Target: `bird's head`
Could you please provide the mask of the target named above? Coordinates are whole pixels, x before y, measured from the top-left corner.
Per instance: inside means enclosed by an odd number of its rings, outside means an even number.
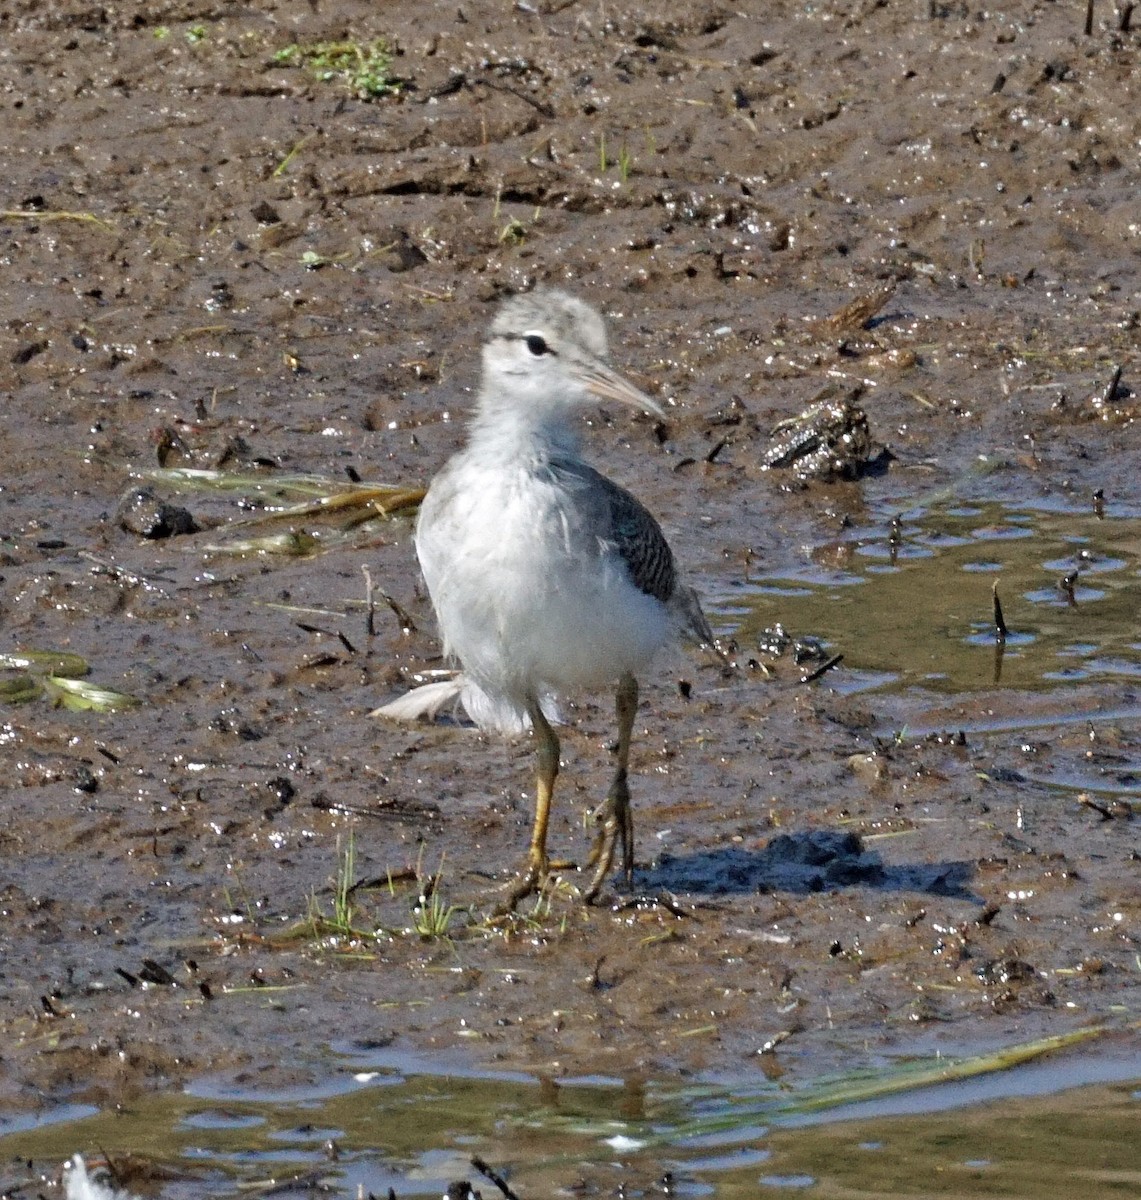
[[[510,415],[531,425],[558,426],[573,410],[600,399],[615,401],[664,418],[661,407],[622,377],[607,363],[607,341],[603,319],[590,305],[562,291],[550,289],[515,297],[505,303],[493,322],[483,356],[484,373],[480,403],[481,416],[496,419]]]

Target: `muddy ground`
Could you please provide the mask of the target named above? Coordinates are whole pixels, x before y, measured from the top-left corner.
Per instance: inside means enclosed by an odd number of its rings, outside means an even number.
[[[452,726],[402,730],[366,715],[439,662],[405,517],[345,529],[335,517],[283,523],[319,537],[315,555],[223,554],[208,547],[283,529],[268,522],[227,530],[262,503],[251,485],[229,494],[151,484],[193,516],[197,531],[149,540],[120,527],[119,499],[159,464],[423,484],[461,442],[483,335],[498,297],[543,281],[573,288],[609,313],[615,361],[670,410],[668,424],[603,411],[586,439],[595,462],[647,500],[727,639],[735,630],[726,610],[747,586],[940,489],[993,497],[1141,505],[1136,408],[1141,272],[1138,34],[1101,2],[1086,36],[1083,6],[1025,0],[991,9],[972,2],[791,4],[497,3],[125,4],[15,0],[0,15],[0,140],[3,146],[0,317],[0,650],[50,647],[83,655],[95,681],[144,701],[124,713],[74,712],[38,701],[3,709],[4,819],[0,834],[0,1106],[82,1098],[114,1101],[219,1069],[269,1083],[307,1072],[332,1040],[465,1046],[476,1059],[552,1074],[656,1075],[697,1070],[809,1074],[898,1051],[965,1050],[1136,1017],[1141,993],[1137,822],[1025,781],[1026,760],[1136,781],[1141,748],[1136,689],[1126,681],[1029,693],[844,694],[841,671],[805,687],[787,664],[729,673],[680,653],[645,680],[633,761],[639,868],[632,893],[618,882],[587,910],[563,887],[540,912],[496,925],[481,918],[528,842],[531,752]],[[795,487],[760,466],[769,428],[822,390],[861,383],[873,433],[893,457],[862,480]],[[582,818],[605,788],[613,733],[607,697],[582,697],[570,713],[552,849],[580,862],[590,839]],[[273,55],[292,44],[388,38],[400,91],[370,101]],[[333,908],[333,882],[353,838],[355,923],[378,937],[321,936],[297,923]],[[441,867],[439,897],[457,907],[446,938],[422,939],[413,928],[418,884]],[[1040,717],[1040,730],[876,743],[902,726],[959,727]],[[364,568],[414,619],[412,632],[383,604],[370,637],[364,612]],[[874,320],[844,318],[843,306],[891,282]],[[1057,726],[1054,717],[1111,710],[1122,719]],[[1125,374],[1107,406],[1088,402],[1121,364]]]

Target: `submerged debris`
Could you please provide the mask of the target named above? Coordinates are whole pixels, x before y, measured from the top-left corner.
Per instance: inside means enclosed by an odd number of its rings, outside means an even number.
[[[813,323],[813,330],[820,335],[841,334],[867,329],[871,321],[896,291],[897,280],[891,279],[856,297],[828,316]]]
[[[138,487],[130,490],[121,500],[116,515],[117,522],[122,529],[146,539],[155,540],[198,532],[198,526],[187,509],[164,502],[150,487]]]
[[[811,670],[802,678],[802,682],[811,682],[839,663],[843,656],[839,654],[831,654],[823,641],[813,636],[795,636],[788,633],[780,622],[766,628],[757,635],[756,646],[758,652],[773,658],[789,655],[797,666],[810,664]]]
[[[866,413],[855,402],[863,392],[857,387],[840,399],[825,399],[811,405],[798,416],[781,422],[773,429],[771,446],[762,458],[762,469],[791,468],[799,480],[856,479],[863,473],[872,456],[872,441]]]

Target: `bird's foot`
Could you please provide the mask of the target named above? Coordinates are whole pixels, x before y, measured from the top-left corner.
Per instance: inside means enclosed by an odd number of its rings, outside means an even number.
[[[503,895],[493,908],[492,913],[494,917],[506,916],[514,911],[518,903],[525,898],[542,890],[549,876],[550,866],[545,856],[531,855],[522,871],[503,890]]]
[[[621,843],[623,873],[628,885],[632,879],[634,864],[634,838],[632,812],[626,774],[620,770],[615,777],[607,797],[594,814],[599,826],[587,865],[595,868],[589,885],[582,895],[585,902],[592,903],[597,897],[613,863],[616,843]]]

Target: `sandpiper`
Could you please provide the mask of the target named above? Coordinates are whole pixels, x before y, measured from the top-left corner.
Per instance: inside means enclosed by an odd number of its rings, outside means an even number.
[[[548,875],[547,828],[561,748],[552,724],[554,698],[560,693],[615,684],[618,730],[617,767],[606,799],[596,811],[599,828],[588,863],[594,870],[583,899],[596,899],[620,841],[624,874],[630,882],[634,860],[633,826],[627,777],[631,736],[638,700],[636,675],[675,632],[708,646],[714,640],[695,592],[679,580],[673,554],[656,520],[635,497],[588,465],[580,455],[576,411],[601,398],[664,417],[659,406],[609,367],[603,318],[588,304],[560,290],[542,290],[508,300],[495,318],[483,354],[483,379],[467,445],[435,477],[422,504],[415,534],[417,554],[439,623],[445,651],[459,661],[463,672],[449,684],[427,685],[377,711],[404,719],[426,713],[457,694],[477,725],[510,733],[532,727],[537,745],[536,811],[527,861],[498,906],[504,912],[541,887]]]

